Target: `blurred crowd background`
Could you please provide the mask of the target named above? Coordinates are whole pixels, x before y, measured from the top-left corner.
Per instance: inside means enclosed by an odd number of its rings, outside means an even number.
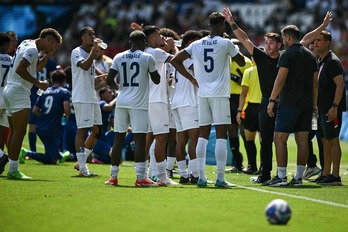
[[[160,27],[166,27],[175,30],[179,35],[190,29],[208,29],[208,15],[214,11],[222,11],[225,6],[230,7],[236,22],[249,36],[256,45],[263,46],[263,37],[266,32],[280,32],[281,28],[288,24],[294,24],[298,26],[303,35],[309,31],[320,25],[327,11],[333,12],[333,20],[327,29],[332,33],[333,38],[332,49],[342,61],[346,74],[346,86],[348,86],[348,0],[342,0],[179,0],[173,1],[163,0],[33,0],[0,0],[0,31],[14,31],[18,34],[19,42],[27,38],[37,38],[41,29],[47,27],[52,27],[58,30],[63,36],[63,43],[55,55],[56,62],[63,67],[70,65],[70,55],[72,50],[81,44],[78,33],[81,28],[88,25],[94,28],[96,35],[109,45],[104,54],[112,58],[119,52],[128,49],[128,36],[131,31],[130,22],[136,22],[141,25],[154,24]]]

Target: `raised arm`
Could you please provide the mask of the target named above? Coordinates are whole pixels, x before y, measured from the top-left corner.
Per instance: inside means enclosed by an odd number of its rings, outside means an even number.
[[[231,25],[232,30],[234,34],[237,38],[243,45],[251,55],[253,55],[254,45],[250,40],[246,33],[241,29],[238,27],[233,18],[233,16],[229,8],[227,7],[224,8],[224,13],[226,21]]]
[[[191,82],[194,86],[199,87],[196,79],[187,71],[182,62],[188,58],[189,58],[189,55],[184,51],[186,50],[182,50],[174,56],[171,60],[170,62],[174,67],[174,68]]]
[[[308,47],[310,43],[314,41],[319,34],[328,26],[332,19],[332,13],[329,11],[328,11],[325,16],[323,21],[321,25],[315,29],[309,32],[304,36],[300,42],[300,43],[306,47]]]

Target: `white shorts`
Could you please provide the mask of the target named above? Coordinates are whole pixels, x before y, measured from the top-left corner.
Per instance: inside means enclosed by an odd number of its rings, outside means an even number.
[[[73,103],[73,107],[74,106],[77,128],[90,128],[94,126],[95,125],[102,125],[101,109],[100,108],[99,104],[95,103],[84,103],[77,102]]]
[[[176,129],[176,124],[174,116],[174,112],[173,111],[170,107],[170,105],[167,106],[169,106],[168,110],[169,114],[169,128],[172,129]]]
[[[127,132],[127,131],[130,125],[133,133],[147,133],[148,125],[148,111],[143,109],[116,108],[115,110],[114,125],[114,132],[123,133]]]
[[[174,109],[173,110],[175,121],[177,132],[180,132],[192,129],[199,128],[198,112],[198,108],[197,107],[187,106],[185,107],[181,107]]]
[[[9,85],[7,86],[6,86],[3,93],[3,97],[7,115],[12,117],[12,114],[22,110],[25,109],[29,109],[31,108],[30,97],[30,92],[27,91],[23,88],[19,86],[15,85]]]
[[[153,132],[154,135],[160,134],[164,134],[169,133],[169,119],[168,104],[164,103],[149,103],[148,108],[149,124],[148,128],[148,132]]]
[[[9,124],[7,116],[6,111],[5,109],[0,109],[0,124],[1,126],[9,128]]]
[[[221,97],[205,98],[199,97],[199,125],[201,126],[212,125],[224,125],[231,124],[230,104],[229,99],[228,97]]]

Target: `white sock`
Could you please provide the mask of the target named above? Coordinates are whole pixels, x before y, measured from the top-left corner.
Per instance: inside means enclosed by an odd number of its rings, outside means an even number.
[[[4,154],[4,153],[2,149],[0,149],[0,159]]]
[[[190,170],[189,174],[190,172],[194,177],[198,177],[199,175],[197,163],[197,158],[195,159],[193,159],[189,161]]]
[[[181,177],[187,178],[188,177],[188,173],[186,169],[186,160],[182,160],[177,162],[178,168],[179,173]]]
[[[304,169],[305,171],[305,166],[301,165],[297,165],[296,169],[296,173],[294,177],[295,180],[299,180],[298,179],[303,177]]]
[[[217,167],[216,165],[217,171],[217,180],[222,181],[220,182],[224,181],[224,177],[225,169],[226,165],[227,153],[226,147],[227,141],[226,139],[216,139],[215,153],[216,161]]]
[[[76,153],[77,161],[79,165],[80,170],[85,169],[86,167],[86,157],[84,152],[78,152]]]
[[[278,174],[277,174],[280,179],[281,177],[281,179],[286,177],[286,167],[278,167],[277,170]]]
[[[146,160],[145,162],[145,166],[144,177],[143,178],[145,179],[149,177],[147,177],[148,171],[148,162],[150,161]]]
[[[166,163],[166,169],[169,170],[173,170],[176,159],[176,157],[171,157],[167,156]]]
[[[19,163],[18,160],[13,160],[9,159],[9,167],[8,172],[11,173],[17,172],[18,170]]]
[[[186,158],[186,162],[188,159],[188,164],[187,171],[188,169],[188,174],[191,174],[192,173],[192,169],[189,155],[187,153]]]
[[[110,166],[110,172],[111,174],[110,173],[111,178],[117,178],[119,170],[119,166],[113,165],[115,166]]]
[[[161,161],[163,162],[156,162],[157,166],[158,175],[158,179],[162,181],[166,180],[168,177],[167,178],[166,167],[166,161]]]
[[[135,163],[136,169],[136,178],[141,181],[142,180],[144,180],[144,174],[146,169],[146,165],[145,162],[137,162]]]
[[[204,138],[200,137],[199,137],[196,149],[197,161],[198,170],[199,174],[199,179],[200,179],[204,181],[208,181],[207,180],[205,173],[206,155],[206,149],[208,142],[208,140]]]
[[[86,160],[86,163],[89,156],[92,152],[92,150],[85,148],[84,147],[84,151]]]
[[[150,172],[151,176],[156,176],[158,175],[157,164],[156,166],[155,152],[155,148],[156,140],[154,140],[150,147],[149,153],[150,159]]]

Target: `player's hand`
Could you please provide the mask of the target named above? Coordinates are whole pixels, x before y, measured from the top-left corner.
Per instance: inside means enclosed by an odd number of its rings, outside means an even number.
[[[199,86],[197,80],[195,78],[191,78],[193,79],[190,79],[190,81],[195,87],[199,88]]]
[[[332,20],[332,12],[328,11],[327,11],[326,15],[323,21],[323,25],[326,27],[329,25]]]
[[[273,110],[275,103],[273,102],[269,102],[268,106],[267,107],[267,112],[270,117],[274,117],[274,113]]]
[[[48,81],[41,81],[36,85],[39,89],[46,90],[49,86],[49,85]]]
[[[49,55],[50,55],[50,56],[55,53],[59,46],[59,44],[57,43],[53,43],[53,44],[50,50],[45,53]]]
[[[227,7],[225,7],[223,11],[224,15],[224,16],[226,20],[230,25],[234,24],[233,16],[229,8]]]
[[[133,21],[130,25],[131,29],[134,30],[143,30],[144,23],[143,25],[143,23],[139,25],[138,23],[134,22]]]
[[[242,122],[241,119],[241,112],[238,112],[236,116],[236,117],[237,122],[240,126]]]

